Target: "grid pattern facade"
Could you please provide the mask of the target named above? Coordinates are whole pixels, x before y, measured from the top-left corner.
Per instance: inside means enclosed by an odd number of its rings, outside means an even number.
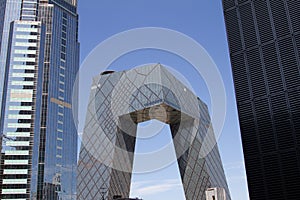
[[[1,127],[2,148],[0,188],[4,191],[0,194],[5,195],[2,199],[76,199],[77,138],[76,119],[73,119],[72,106],[77,107],[77,102],[72,103],[72,92],[79,66],[78,19],[76,1],[58,0],[42,0],[0,0],[0,34],[1,38],[0,71],[0,92],[2,106]],[[5,156],[7,150],[17,152],[13,155]],[[10,94],[19,99],[11,102]],[[17,106],[17,100],[23,105]],[[11,126],[13,119],[15,128]],[[9,176],[5,174],[9,168]],[[26,165],[24,160],[28,161]]]
[[[26,21],[36,21],[37,17],[38,7],[38,0],[24,0],[22,1],[21,12],[21,20]]]
[[[8,47],[9,43],[8,43],[10,31],[11,22],[15,20],[19,20],[20,18],[21,1],[19,0],[11,0],[9,1],[5,0],[1,0],[0,3],[0,10],[1,8],[0,15],[0,40],[1,38],[0,45],[0,115],[3,108],[2,104],[2,100],[4,85],[4,78],[6,66],[6,60]]]
[[[25,199],[30,197],[31,180],[36,180],[37,174],[37,162],[38,152],[37,146],[39,140],[40,110],[41,101],[37,97],[41,96],[41,91],[36,86],[41,84],[43,57],[39,52],[43,52],[44,48],[43,42],[44,30],[40,22],[31,22],[15,21],[11,26],[11,32],[9,43],[7,66],[4,89],[6,92],[3,98],[5,107],[1,117],[0,129],[2,133],[2,138],[0,182],[0,198],[3,199]]]
[[[262,199],[281,199],[297,199],[300,195],[300,89],[300,57],[299,53],[300,47],[300,2],[291,0],[280,0],[276,1],[270,0],[224,0],[223,5],[229,45],[231,62],[235,88],[243,146],[250,198],[255,200]]]
[[[62,4],[66,1],[44,1],[39,3],[39,14],[38,18],[42,23],[46,25],[46,37],[43,81],[42,110],[39,153],[39,171],[41,175],[38,177],[37,196],[38,199],[53,199],[57,196],[64,199],[74,199],[76,191],[76,178],[77,156],[77,131],[72,112],[72,106],[78,107],[72,103],[72,92],[79,66],[78,20],[78,16],[76,12],[76,7],[69,4]],[[56,191],[51,193],[50,191]]]
[[[174,145],[185,195],[187,200],[205,200],[205,192],[207,188],[214,187],[225,188],[228,200],[230,197],[217,145],[213,149],[206,158],[201,158],[199,154],[201,150],[203,141],[208,131],[214,131],[210,127],[210,119],[206,105],[161,65],[157,64],[141,67],[128,71],[110,73],[101,75],[94,78],[92,86],[78,165],[77,199],[101,199],[103,194],[105,199],[111,199],[116,195],[129,196],[136,136],[137,124],[152,119],[159,120],[170,125]],[[216,141],[213,136],[211,142]]]

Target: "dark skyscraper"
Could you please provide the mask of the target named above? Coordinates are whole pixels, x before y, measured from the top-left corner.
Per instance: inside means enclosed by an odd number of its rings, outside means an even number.
[[[300,0],[223,0],[223,6],[230,52],[239,118],[250,197],[253,200],[278,200],[299,199],[300,195],[300,73]]]
[[[0,199],[76,199],[77,133],[72,112],[72,91],[79,65],[78,20],[76,0],[0,0],[0,96],[1,118],[0,123],[1,145],[0,182]],[[74,107],[76,108],[76,101]]]

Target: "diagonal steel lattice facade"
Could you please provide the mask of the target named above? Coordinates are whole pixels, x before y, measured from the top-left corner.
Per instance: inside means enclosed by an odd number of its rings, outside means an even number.
[[[110,200],[115,195],[129,197],[137,128],[138,123],[153,119],[161,121],[169,125],[171,132],[177,160],[185,194],[187,200],[193,200],[206,199],[205,192],[208,188],[215,187],[225,188],[228,200],[230,196],[219,152],[214,135],[208,110],[206,105],[164,67],[160,63],[136,68],[128,71],[116,72],[105,72],[94,78],[92,85],[78,164],[77,199],[105,199]],[[159,152],[151,156],[160,156],[165,155]]]

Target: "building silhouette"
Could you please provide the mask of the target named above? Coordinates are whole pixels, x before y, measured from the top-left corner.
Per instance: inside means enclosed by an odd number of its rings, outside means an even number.
[[[77,133],[72,112],[72,91],[79,65],[78,20],[76,0],[1,0],[0,5],[0,104],[1,109],[0,132],[1,136],[0,199],[75,199],[76,188],[77,144]]]
[[[116,72],[105,72],[93,79],[83,136],[78,165],[77,199],[100,199],[104,194],[106,200],[111,199],[117,194],[125,197],[129,196],[136,137],[137,124],[152,119],[157,119],[169,125],[170,127],[184,190],[187,200],[205,199],[205,192],[208,187],[221,187],[225,189],[228,200],[230,196],[218,149],[212,128],[207,106],[165,68],[159,64],[153,64],[126,71]],[[168,159],[168,155],[157,153],[154,158],[164,155],[163,159]],[[104,193],[99,188],[105,188]],[[209,151],[207,155],[202,152]]]
[[[260,1],[250,0],[223,0],[223,6],[227,32],[236,97],[244,154],[250,198],[254,200],[277,200],[297,199],[300,195],[300,90],[300,59],[299,55],[300,45],[300,1],[286,0],[264,0]]]

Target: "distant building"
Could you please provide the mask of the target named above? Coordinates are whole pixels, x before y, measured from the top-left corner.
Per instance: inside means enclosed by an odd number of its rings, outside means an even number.
[[[119,198],[117,199],[114,200],[141,200],[143,199],[135,198]]]
[[[135,198],[126,198],[118,197],[114,197],[113,200],[141,200],[143,199]]]
[[[226,193],[224,189],[225,188],[210,188],[206,190],[206,200],[226,200]]]

